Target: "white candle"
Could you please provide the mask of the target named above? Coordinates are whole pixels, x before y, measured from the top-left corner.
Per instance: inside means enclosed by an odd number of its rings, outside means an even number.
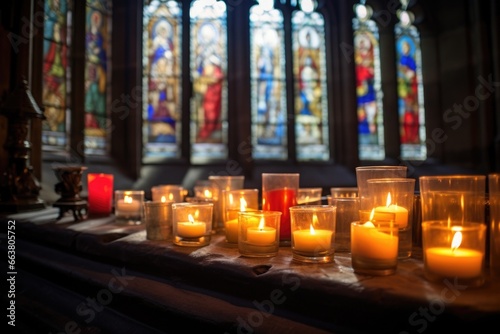
[[[331,246],[333,231],[328,230],[316,229],[313,228],[312,223],[310,228],[305,230],[297,230],[293,232],[293,244],[294,250],[311,253],[327,251],[331,249]]]
[[[372,222],[367,222],[359,226],[352,226],[354,227],[351,232],[351,253],[360,257],[376,259],[396,259],[398,250],[398,238],[397,236],[378,231],[375,227]]]
[[[122,216],[140,216],[141,210],[141,205],[140,201],[136,200],[129,196],[125,196],[124,198],[117,201],[116,206],[117,215]]]
[[[198,238],[204,236],[206,232],[206,222],[196,222],[193,217],[190,213],[188,216],[188,222],[177,222],[177,235],[184,238]]]
[[[403,229],[407,227],[408,223],[408,211],[406,208],[399,206],[395,204],[391,204],[391,195],[392,194],[388,193],[386,206],[380,206],[375,208],[375,212],[386,213],[394,213],[395,215],[395,223],[399,225],[398,226],[399,229]]]
[[[455,234],[450,248],[444,247],[434,247],[426,249],[425,254],[425,264],[428,271],[443,277],[472,278],[480,276],[482,271],[483,258],[483,254],[479,251],[471,249],[467,249],[459,248],[462,240],[462,232],[456,232]]]
[[[247,242],[252,244],[261,245],[273,245],[276,241],[276,229],[274,228],[265,226],[265,222],[262,216],[258,227],[251,227],[247,229]]]

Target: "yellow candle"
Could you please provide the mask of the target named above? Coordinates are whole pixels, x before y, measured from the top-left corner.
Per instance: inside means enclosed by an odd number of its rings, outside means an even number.
[[[351,250],[352,254],[356,254],[358,256],[366,258],[379,259],[393,259],[397,258],[398,246],[398,236],[388,234],[383,232],[379,232],[371,222],[365,222],[367,223],[357,226],[353,226],[351,233]]]
[[[177,222],[177,235],[181,237],[188,238],[198,238],[204,236],[206,232],[206,223],[200,222],[195,221],[191,214],[188,215],[189,222]]]
[[[331,243],[332,239],[333,231],[328,230],[314,229],[311,223],[310,229],[302,230],[297,230],[293,232],[293,246],[295,250],[310,253],[327,251],[331,249]]]
[[[134,201],[132,197],[128,196],[125,196],[124,199],[121,199],[117,201],[116,208],[117,214],[123,216],[139,216],[140,214],[141,203],[140,202],[136,200]]]
[[[226,221],[225,226],[226,240],[231,243],[237,243],[238,241],[238,219],[231,219],[233,220]]]
[[[480,251],[469,249],[459,248],[462,241],[462,233],[458,230],[454,235],[450,248],[444,247],[432,247],[425,250],[425,264],[428,271],[443,277],[472,278],[480,276],[482,271],[483,255]]]
[[[270,245],[276,243],[276,229],[274,228],[265,226],[264,218],[261,218],[260,222],[258,227],[251,227],[247,229],[247,242],[252,244],[261,245]]]
[[[392,194],[388,193],[386,206],[380,206],[375,208],[375,212],[386,213],[394,213],[395,215],[395,223],[399,225],[398,226],[399,229],[403,229],[407,227],[408,223],[408,211],[406,208],[399,206],[395,204],[391,204],[391,195]]]

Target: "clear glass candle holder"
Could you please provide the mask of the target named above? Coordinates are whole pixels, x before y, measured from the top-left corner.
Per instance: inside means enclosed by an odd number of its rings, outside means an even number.
[[[280,231],[280,246],[291,246],[291,232],[290,213],[289,208],[297,205],[297,197],[299,186],[299,182],[300,174],[296,173],[262,173],[262,210],[269,211],[277,211],[282,212]]]
[[[500,277],[500,173],[490,173],[488,176],[489,191],[488,192],[490,215],[490,236],[489,266],[491,275],[495,277]]]
[[[148,201],[144,203],[144,221],[146,229],[146,238],[149,240],[171,240],[173,231],[172,222],[172,207],[173,201]]]
[[[164,202],[168,201],[177,202],[184,202],[184,190],[185,190],[182,186],[178,185],[158,185],[151,188],[152,201],[159,202],[163,201]]]
[[[361,274],[376,276],[382,276],[394,274],[397,268],[398,260],[398,235],[399,229],[397,224],[395,224],[395,215],[392,213],[384,213],[382,218],[373,219],[368,221],[362,220],[351,223],[351,259],[354,272]]]
[[[279,241],[280,221],[282,213],[278,211],[267,211],[257,210],[255,211],[247,211],[239,213],[238,234],[238,248],[240,255],[248,257],[268,257],[277,256],[279,249]]]
[[[290,213],[292,237],[292,251],[293,259],[300,262],[319,263],[326,263],[334,261],[334,246],[336,218],[336,208],[329,205],[302,205],[290,207]]]
[[[356,187],[334,187],[330,188],[330,194],[332,198],[354,197],[358,197],[358,188]]]
[[[192,203],[184,202],[182,203],[173,203],[172,206],[173,243],[178,246],[199,247],[205,246],[210,244],[212,232],[213,214],[213,203],[201,202]]]
[[[214,201],[214,229],[221,232],[224,228],[223,209],[223,197],[222,190],[228,190],[243,189],[244,183],[244,176],[213,175],[209,175],[209,181],[211,182],[212,190],[212,198]]]
[[[484,282],[485,243],[486,237],[486,225],[483,223],[467,223],[467,222],[444,220],[446,221],[427,221],[422,223],[422,235],[424,266],[424,276],[430,281],[444,283],[448,282],[454,285],[461,285],[469,287],[474,287],[481,286]]]
[[[322,203],[322,188],[318,187],[315,187],[311,188],[299,188],[297,194],[297,205],[321,205]]]
[[[117,220],[126,223],[130,225],[137,225],[142,224],[144,195],[144,191],[140,190],[116,190],[114,194],[115,194],[115,215]]]
[[[410,257],[412,253],[413,239],[412,240],[414,199],[415,191],[415,179],[411,178],[382,178],[380,179],[371,179],[367,180],[369,195],[372,201],[372,208],[377,212],[387,212],[395,214],[395,222],[399,227],[398,259],[405,259]]]
[[[334,244],[336,252],[350,252],[351,246],[351,223],[360,220],[359,215],[359,210],[360,206],[358,197],[331,197],[329,204],[336,207],[336,215],[335,242]]]
[[[259,209],[258,205],[259,205],[258,199],[259,191],[258,189],[239,189],[235,190],[223,190],[223,210],[224,230],[226,238],[226,242],[237,244],[238,240],[238,226],[239,212],[250,211],[255,211]]]

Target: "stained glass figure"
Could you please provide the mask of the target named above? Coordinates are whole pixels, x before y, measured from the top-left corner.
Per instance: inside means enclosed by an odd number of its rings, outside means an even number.
[[[181,49],[182,12],[178,2],[169,0],[165,1],[152,0],[145,4],[144,8],[143,55],[143,80],[144,94],[143,99],[144,103],[143,112],[143,149],[144,157],[164,157],[171,158],[180,156],[181,122]]]
[[[380,61],[378,38],[378,29],[375,22],[370,19],[372,12],[370,7],[363,4],[356,4],[355,9],[356,16],[353,19],[354,41],[354,52],[356,84],[358,127],[359,149],[359,156],[360,160],[381,160],[385,158],[383,110],[381,84]]]
[[[86,56],[85,73],[85,90],[84,95],[85,125],[85,153],[101,155],[108,153],[109,147],[108,139],[110,129],[109,124],[110,124],[109,111],[107,107],[108,103],[111,79],[110,77],[111,41],[111,2],[106,0],[87,0],[86,5],[86,28],[85,51]]]
[[[292,37],[295,85],[295,112],[297,160],[329,160],[328,137],[328,109],[326,76],[324,22],[322,15],[314,11],[316,3],[312,0],[304,0],[300,2],[302,10],[295,11],[292,16]]]
[[[191,102],[190,134],[192,143],[191,160],[195,162],[201,162],[209,160],[227,158],[227,35],[226,6],[223,1],[207,0],[196,0],[191,5],[190,11],[191,39],[191,58],[190,62],[191,78],[193,85],[193,95]]]
[[[421,160],[426,160],[425,129],[425,112],[423,102],[423,85],[421,67],[421,61],[420,38],[417,28],[412,24],[413,18],[413,14],[403,9],[398,12],[398,16],[400,20],[395,26],[398,82],[398,112],[400,128],[401,156],[402,159]],[[402,8],[406,8],[405,3]]]
[[[44,6],[45,17],[44,26],[43,83],[43,93],[42,98],[46,120],[42,124],[42,144],[44,150],[58,151],[65,152],[68,148],[68,137],[67,122],[69,122],[69,111],[71,107],[70,94],[71,84],[70,86],[71,72],[69,59],[71,46],[71,39],[70,35],[71,29],[72,0],[46,0]]]
[[[274,159],[283,160],[287,158],[287,131],[285,65],[283,16],[281,11],[273,8],[273,1],[267,0],[261,0],[258,5],[252,6],[250,10],[251,65],[251,94],[253,158],[258,159]]]

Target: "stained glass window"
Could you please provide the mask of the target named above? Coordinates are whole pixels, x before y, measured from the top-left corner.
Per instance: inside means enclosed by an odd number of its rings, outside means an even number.
[[[398,15],[400,20],[395,26],[396,44],[398,83],[398,112],[400,128],[401,154],[401,159],[423,160],[426,158],[425,131],[425,112],[423,102],[423,85],[421,67],[421,60],[420,39],[418,31],[412,23],[413,19],[413,14],[404,10],[399,10]]]
[[[378,29],[375,22],[369,18],[371,18],[372,11],[370,7],[363,4],[359,4],[354,7],[356,15],[353,19],[354,39],[354,51],[356,84],[359,149],[359,156],[360,160],[381,160],[385,158],[383,111],[381,84],[380,61],[378,37]]]
[[[295,103],[296,147],[298,160],[329,160],[328,137],[328,115],[325,52],[324,20],[321,14],[313,11],[316,4],[311,0],[300,1],[303,9],[292,13],[292,26],[293,64],[295,87]],[[313,6],[305,7],[305,3]]]
[[[274,9],[272,0],[260,0],[258,5],[252,6],[250,10],[250,31],[251,53],[250,57],[251,67],[251,107],[253,155],[254,159],[277,159],[282,160],[287,159],[287,118],[286,99],[285,66],[283,16],[280,10]]]
[[[191,161],[200,162],[216,159],[227,159],[227,39],[226,6],[223,1],[209,0],[196,0],[191,5],[190,11],[191,41],[191,49],[190,70],[193,87],[193,96],[191,100],[190,123],[190,134],[192,146]]]
[[[44,5],[45,19],[44,23],[43,86],[43,94],[42,99],[44,107],[44,113],[47,119],[43,122],[42,137],[42,145],[45,150],[63,151],[67,151],[68,145],[68,133],[69,111],[71,107],[70,95],[71,87],[70,83],[71,77],[71,70],[69,61],[71,46],[72,0],[47,0]]]
[[[180,156],[181,122],[181,49],[182,11],[177,1],[162,1],[154,0],[144,5],[143,46],[143,88],[144,94],[143,99],[144,103],[143,112],[143,149],[144,157],[176,157]]]
[[[110,124],[109,111],[107,107],[109,105],[110,87],[111,80],[110,76],[111,44],[111,1],[103,0],[86,0],[86,26],[85,53],[86,57],[85,72],[84,108],[85,112],[85,153],[102,155],[108,153],[109,147]]]

